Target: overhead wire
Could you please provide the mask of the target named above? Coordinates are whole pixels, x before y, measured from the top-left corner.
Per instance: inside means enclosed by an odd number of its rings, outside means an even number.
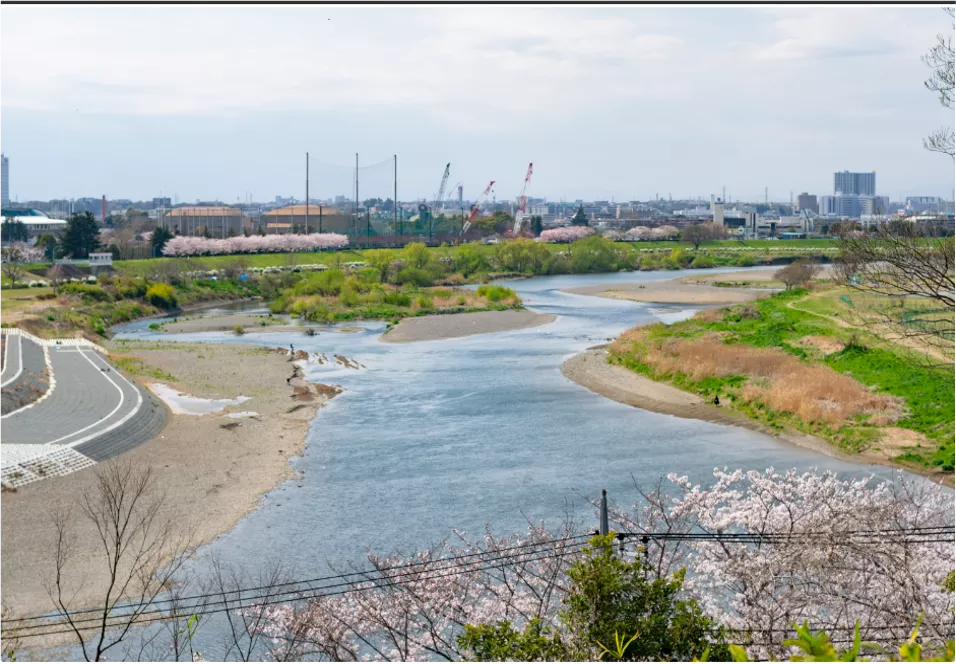
[[[591,533],[563,538],[406,564],[249,588],[241,588],[153,601],[145,607],[169,604],[169,608],[155,608],[107,616],[108,627],[133,623],[148,623],[169,619],[167,612],[175,607],[178,615],[207,615],[257,606],[335,596],[355,592],[363,592],[393,585],[404,577],[416,575],[415,581],[426,581],[457,574],[479,572],[499,568],[504,561],[528,563],[578,552],[587,542],[570,545],[551,555],[538,555],[544,551],[529,551],[499,555],[524,549],[545,548],[591,537]],[[891,533],[924,537],[929,539],[907,540],[903,543],[933,543],[952,542],[940,536],[955,533],[952,526],[930,527],[873,531],[850,531],[843,533],[793,533],[773,535],[755,534],[688,533],[620,533],[619,537],[662,540],[723,541],[734,543],[775,543],[808,536],[881,535]],[[102,609],[87,609],[71,612],[12,619],[4,622],[8,624],[35,621],[40,623],[13,628],[21,639],[73,632],[75,626],[93,622],[102,623],[102,615],[72,621],[71,616],[92,613],[102,613]],[[207,603],[197,603],[182,610],[173,606],[179,602],[220,598]],[[140,604],[130,603],[112,609],[140,609]],[[482,567],[469,568],[460,560],[471,560]],[[325,581],[339,581],[316,588],[311,585]],[[259,590],[271,591],[261,595],[241,596]],[[299,597],[288,597],[312,592],[316,594]],[[275,591],[290,586],[295,586],[293,590]],[[384,573],[398,570],[398,574],[390,576]],[[333,592],[327,592],[338,588],[357,585]],[[50,630],[54,627],[69,627],[61,630]],[[223,608],[209,609],[221,604]],[[236,596],[235,601],[226,597]]]

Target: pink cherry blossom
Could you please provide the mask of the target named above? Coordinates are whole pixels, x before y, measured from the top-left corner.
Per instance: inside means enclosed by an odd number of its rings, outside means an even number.
[[[337,248],[347,246],[349,241],[347,236],[334,233],[321,233],[317,234],[277,234],[261,236],[237,237],[219,239],[188,236],[177,236],[167,241],[162,252],[165,256],[222,255],[244,253],[269,253],[304,252]]]
[[[566,226],[547,230],[541,232],[538,239],[543,242],[556,243],[569,243],[593,235],[595,230],[587,226]]]

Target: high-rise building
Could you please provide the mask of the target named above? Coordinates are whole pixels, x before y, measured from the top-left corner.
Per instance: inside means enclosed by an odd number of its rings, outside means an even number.
[[[804,211],[804,210],[815,213],[819,212],[818,200],[816,195],[811,195],[806,192],[799,194],[797,198],[796,211]]]
[[[819,213],[824,216],[830,216],[852,218],[858,218],[862,215],[888,215],[889,203],[888,197],[880,196],[837,195],[833,196],[819,196]]]
[[[2,200],[2,205],[8,205],[10,201],[9,192],[9,161],[7,157],[1,154],[0,155],[0,200]]]
[[[875,172],[863,173],[845,171],[834,173],[834,195],[841,195],[876,196],[875,177]]]

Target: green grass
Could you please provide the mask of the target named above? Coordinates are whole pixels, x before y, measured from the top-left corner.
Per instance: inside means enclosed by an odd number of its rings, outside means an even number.
[[[361,261],[367,250],[345,250],[332,252],[310,252],[291,254],[283,253],[196,257],[188,259],[201,269],[218,269],[235,264],[237,260],[243,260],[250,267],[269,267],[290,265],[293,261],[297,264],[323,263],[330,264],[336,255],[342,262]],[[709,253],[723,248],[759,250],[774,249],[792,249],[797,250],[831,248],[835,244],[830,240],[755,240],[742,243],[732,240],[722,240],[705,244],[701,247]],[[161,263],[177,259],[157,258],[155,259],[127,260],[114,261],[115,269],[135,274],[144,275]],[[649,241],[645,242],[620,242],[615,244],[622,247],[630,247],[635,250],[668,250],[679,247],[688,249],[689,245],[674,241]],[[568,245],[548,244],[548,248],[555,252],[567,251]],[[454,251],[454,248],[431,247],[428,252]],[[475,245],[490,256],[494,246]],[[397,255],[401,249],[388,249]]]
[[[110,359],[120,368],[133,375],[155,378],[159,380],[174,381],[175,377],[159,368],[148,365],[139,359],[134,357],[111,355]]]
[[[696,318],[669,326],[654,327],[649,336],[649,342],[655,338],[696,338],[708,333],[721,333],[724,343],[766,348],[777,348],[808,361],[821,363],[840,373],[846,374],[875,391],[904,398],[908,415],[893,425],[922,433],[935,444],[935,448],[910,452],[898,459],[950,471],[954,468],[954,384],[953,368],[917,366],[903,349],[886,345],[868,333],[840,327],[828,320],[790,308],[785,304],[806,296],[806,290],[781,293],[753,304],[731,307],[721,320],[706,322]],[[846,425],[836,432],[822,427],[809,427],[781,413],[771,413],[737,399],[732,405],[747,414],[772,426],[792,425],[823,437],[852,451],[857,451],[871,442],[877,433],[874,427]],[[697,382],[684,375],[655,376],[652,368],[640,361],[640,356],[629,353],[612,353],[614,360],[639,373],[669,380],[679,387],[704,395],[730,391],[742,384],[744,377],[709,378]],[[797,341],[809,335],[830,336],[849,344],[853,335],[861,344],[848,346],[843,351],[817,358]],[[756,319],[737,315],[745,307],[755,307],[761,316]]]

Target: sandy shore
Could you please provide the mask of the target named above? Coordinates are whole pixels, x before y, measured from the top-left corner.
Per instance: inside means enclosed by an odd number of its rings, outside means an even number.
[[[600,284],[566,289],[562,292],[632,301],[665,304],[717,305],[726,305],[743,303],[766,297],[772,292],[742,288],[721,287],[684,283],[678,280],[622,284]]]
[[[776,285],[783,289],[783,283],[776,280],[775,275],[783,266],[775,266],[770,268],[735,271],[712,274],[699,274],[682,277],[678,280],[682,283],[707,285],[716,282],[731,284],[753,284],[761,288],[765,284],[772,286]],[[817,274],[817,279],[832,279],[835,274],[833,265],[821,265]]]
[[[176,333],[188,333],[218,331],[233,331],[236,326],[241,325],[248,332],[278,332],[299,331],[303,329],[288,324],[283,318],[271,317],[265,314],[236,313],[219,316],[211,316],[179,319],[175,322],[161,323],[163,332]]]
[[[773,436],[790,443],[816,451],[835,458],[850,459],[823,440],[800,432],[778,433],[743,415],[706,402],[696,395],[688,393],[666,384],[656,382],[622,367],[608,364],[605,348],[594,348],[569,358],[561,367],[562,373],[571,380],[599,394],[625,404],[646,410],[686,418],[739,426]]]
[[[289,457],[302,452],[310,420],[335,390],[302,381],[288,355],[262,348],[237,345],[129,342],[110,342],[111,353],[137,357],[147,366],[171,374],[172,378],[157,380],[194,396],[219,399],[246,396],[249,400],[226,408],[224,412],[205,415],[168,415],[168,423],[158,437],[121,456],[121,460],[153,468],[157,489],[166,494],[165,512],[191,527],[197,546],[232,528],[243,515],[255,508],[260,496],[291,475]],[[2,570],[3,604],[21,615],[39,613],[53,608],[43,584],[53,571],[54,532],[50,515],[55,504],[77,505],[77,497],[93,491],[96,467],[60,478],[34,483],[2,496]],[[88,576],[74,604],[81,605],[96,597],[104,584],[102,549],[91,526],[84,518],[76,518],[78,567]],[[229,412],[256,413],[252,416],[226,417]]]
[[[400,323],[381,336],[381,341],[395,343],[404,343],[435,340],[535,327],[553,322],[556,317],[550,314],[540,314],[525,309],[521,310],[493,311],[427,316],[401,319]]]

